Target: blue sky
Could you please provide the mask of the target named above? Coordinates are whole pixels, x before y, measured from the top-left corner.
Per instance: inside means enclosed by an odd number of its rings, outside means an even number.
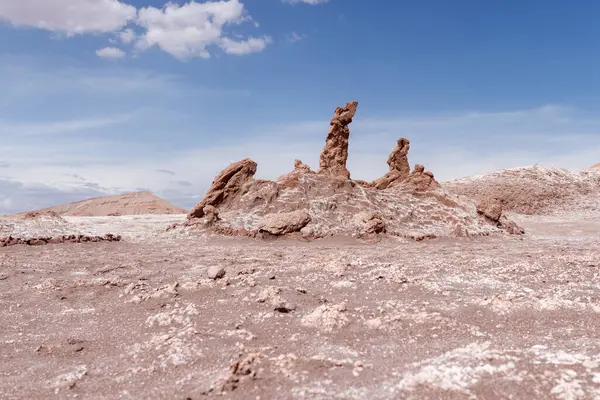
[[[600,4],[596,1],[529,0],[525,1],[426,0],[398,1],[331,0],[327,1],[233,0],[214,2],[165,2],[153,0],[0,0],[0,150],[0,213],[21,211],[83,198],[146,188],[184,207],[191,207],[204,193],[215,174],[230,162],[249,156],[259,163],[258,177],[273,178],[290,170],[296,157],[316,168],[334,107],[354,99],[361,103],[352,129],[349,166],[354,178],[372,180],[386,172],[385,160],[400,135],[411,139],[410,163],[423,163],[441,180],[536,163],[573,169],[583,168],[600,161],[600,67]]]

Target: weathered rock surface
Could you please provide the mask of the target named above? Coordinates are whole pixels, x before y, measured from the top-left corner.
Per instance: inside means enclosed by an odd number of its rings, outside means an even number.
[[[337,107],[330,123],[330,129],[327,137],[325,146],[322,151],[320,157],[320,166],[319,173],[328,174],[341,177],[348,179],[350,178],[350,173],[347,168],[346,164],[348,157],[348,146],[350,131],[348,127],[352,121],[358,106],[358,102],[354,101],[348,103],[343,107]]]
[[[276,235],[282,235],[299,231],[307,225],[312,220],[307,210],[298,210],[293,212],[270,214],[266,215],[261,221],[258,226],[259,231],[266,232]]]
[[[207,275],[209,279],[215,280],[220,279],[224,277],[226,273],[225,269],[219,266],[215,265],[216,266],[212,266],[207,269]]]
[[[489,219],[494,222],[499,222],[502,215],[503,209],[502,204],[499,200],[495,199],[481,199],[477,204],[477,211]]]
[[[372,211],[364,211],[357,214],[354,219],[358,229],[359,236],[382,233],[385,229],[385,223],[377,213]]]
[[[387,163],[389,166],[389,173],[373,182],[372,186],[378,189],[385,189],[395,182],[403,181],[410,175],[410,166],[408,160],[408,153],[410,149],[410,141],[405,138],[398,139],[396,147],[389,156]]]
[[[202,218],[205,214],[204,208],[209,205],[216,207],[229,204],[237,198],[241,193],[243,186],[251,180],[256,172],[257,163],[248,158],[231,164],[218,175],[214,180],[211,186],[200,203],[189,213],[189,218]]]
[[[424,165],[416,164],[414,170],[408,176],[405,180],[395,183],[396,185],[400,184],[417,192],[422,192],[435,190],[441,188],[440,184],[436,181],[432,172],[425,171]]]
[[[120,235],[107,234],[103,236],[75,235],[67,235],[51,237],[34,237],[22,238],[9,236],[7,237],[0,238],[0,247],[6,247],[18,245],[37,246],[51,244],[74,243],[78,243],[117,242],[122,240]]]
[[[544,167],[536,165],[527,167],[502,170],[487,174],[454,180],[442,183],[444,190],[455,195],[464,196],[474,199],[479,202],[491,199],[497,199],[501,201],[504,211],[532,215],[546,214],[560,212],[572,212],[576,210],[599,210],[598,199],[600,195],[600,169],[587,169],[579,171],[570,171],[565,169]]]

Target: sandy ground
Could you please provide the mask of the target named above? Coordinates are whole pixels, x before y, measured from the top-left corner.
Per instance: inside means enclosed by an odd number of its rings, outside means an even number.
[[[241,399],[493,399],[600,399],[600,213],[554,217],[521,217],[519,221],[529,233],[523,237],[503,235],[466,239],[444,239],[419,242],[388,239],[372,245],[340,239],[304,242],[214,238],[180,232],[163,233],[165,226],[180,217],[128,217],[66,218],[70,225],[93,232],[124,234],[125,242],[0,248],[0,399],[84,398],[89,399],[195,399],[217,396]],[[227,274],[220,280],[207,279],[208,267],[222,267]]]

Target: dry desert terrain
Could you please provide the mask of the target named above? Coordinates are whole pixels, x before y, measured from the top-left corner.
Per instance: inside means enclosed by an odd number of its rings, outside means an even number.
[[[0,399],[84,398],[89,399],[198,399],[217,396],[244,399],[494,399],[600,399],[600,212],[591,210],[545,216],[510,216],[526,229],[526,235],[497,234],[485,237],[432,239],[420,242],[398,238],[384,238],[376,243],[340,237],[306,242],[294,239],[266,240],[215,236],[191,229],[165,231],[165,226],[185,219],[180,215],[155,216],[71,217],[44,216],[2,225],[5,233],[37,235],[78,232],[93,234],[117,233],[123,236],[122,242],[0,247]]]

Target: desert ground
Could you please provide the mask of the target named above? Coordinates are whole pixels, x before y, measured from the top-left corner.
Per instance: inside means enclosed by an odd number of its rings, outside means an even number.
[[[600,236],[600,211],[590,210],[541,216],[511,215],[528,232],[524,235],[497,234],[484,237],[444,238],[421,241],[387,237],[375,242],[340,237],[320,240],[228,238],[189,229],[165,231],[165,226],[183,220],[186,215],[40,218],[10,226],[39,234],[72,230],[94,234],[117,233],[123,236],[122,242],[15,246],[0,248],[0,397],[6,399],[84,398],[89,399],[198,399],[217,396],[244,399],[470,399],[510,398],[600,399]]]

